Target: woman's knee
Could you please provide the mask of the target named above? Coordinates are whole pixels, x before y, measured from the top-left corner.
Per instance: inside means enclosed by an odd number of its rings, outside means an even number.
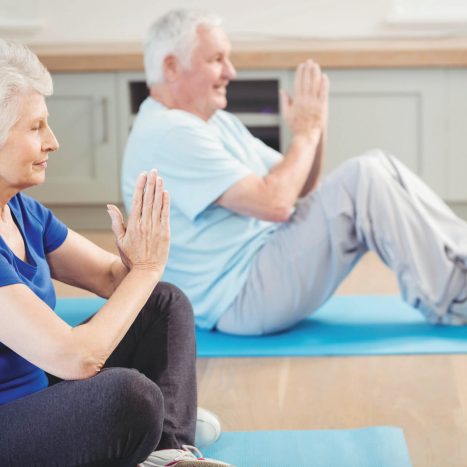
[[[106,402],[108,422],[114,426],[120,426],[125,430],[130,430],[134,433],[140,433],[146,436],[156,444],[161,436],[164,417],[164,404],[162,392],[155,383],[136,370],[123,368],[109,368],[103,370],[97,377],[101,378],[101,390],[100,397],[106,397]]]
[[[163,311],[164,311],[170,315],[171,319],[179,320],[185,324],[194,323],[193,308],[188,298],[182,290],[173,284],[165,282],[160,282],[154,290],[151,298],[154,298],[155,304]]]

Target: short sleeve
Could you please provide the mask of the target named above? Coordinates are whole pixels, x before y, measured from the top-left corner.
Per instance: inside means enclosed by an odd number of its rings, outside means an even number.
[[[259,138],[253,137],[253,144],[256,152],[268,169],[269,170],[283,159],[282,154],[272,148],[268,146],[262,141]]]
[[[232,156],[223,146],[219,140],[207,130],[193,125],[178,126],[167,133],[158,151],[161,155],[157,161],[158,167],[163,175],[167,188],[170,192],[172,201],[184,215],[193,220],[236,182],[252,173],[250,169]]]
[[[8,260],[4,255],[3,252],[0,252],[0,287],[21,283],[23,283],[19,276],[14,267]]]
[[[65,240],[68,233],[68,229],[65,224],[58,219],[52,212],[51,210],[47,208],[37,201],[26,195],[22,194],[21,199],[22,197],[24,203],[28,208],[29,212],[33,215],[42,227],[42,237],[44,249],[44,253],[47,254],[58,248]]]
[[[43,237],[44,249],[45,253],[47,254],[53,251],[63,244],[66,238],[68,233],[68,229],[65,224],[58,219],[49,209],[45,208],[47,212],[46,222],[44,226],[44,233]]]
[[[251,145],[255,153],[261,160],[267,168],[269,170],[283,159],[283,155],[279,152],[267,145],[260,139],[254,136],[249,130],[235,115],[229,114],[230,119],[234,123],[237,130]]]

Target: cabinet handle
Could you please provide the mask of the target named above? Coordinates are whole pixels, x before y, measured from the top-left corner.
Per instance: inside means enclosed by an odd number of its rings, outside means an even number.
[[[102,143],[105,144],[109,142],[109,129],[108,108],[108,98],[104,96],[101,100],[102,114]]]

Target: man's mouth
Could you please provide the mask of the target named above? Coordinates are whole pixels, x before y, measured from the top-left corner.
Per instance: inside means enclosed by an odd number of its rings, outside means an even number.
[[[38,162],[34,163],[33,164],[33,165],[39,167],[46,168],[47,166],[48,159],[45,159]]]

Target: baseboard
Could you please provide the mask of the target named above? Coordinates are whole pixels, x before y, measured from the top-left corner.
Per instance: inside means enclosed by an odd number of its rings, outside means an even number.
[[[105,205],[81,205],[75,206],[49,205],[48,206],[58,218],[73,230],[110,230],[110,219]],[[123,205],[117,205],[123,213],[125,212]]]
[[[48,207],[53,211],[56,216],[72,229],[99,230],[110,230],[110,220],[105,205],[98,205],[94,206],[88,205],[71,206],[55,205],[49,205]],[[449,205],[458,216],[467,221],[467,202],[457,203],[448,203]],[[124,212],[123,205],[118,205],[122,212]]]

